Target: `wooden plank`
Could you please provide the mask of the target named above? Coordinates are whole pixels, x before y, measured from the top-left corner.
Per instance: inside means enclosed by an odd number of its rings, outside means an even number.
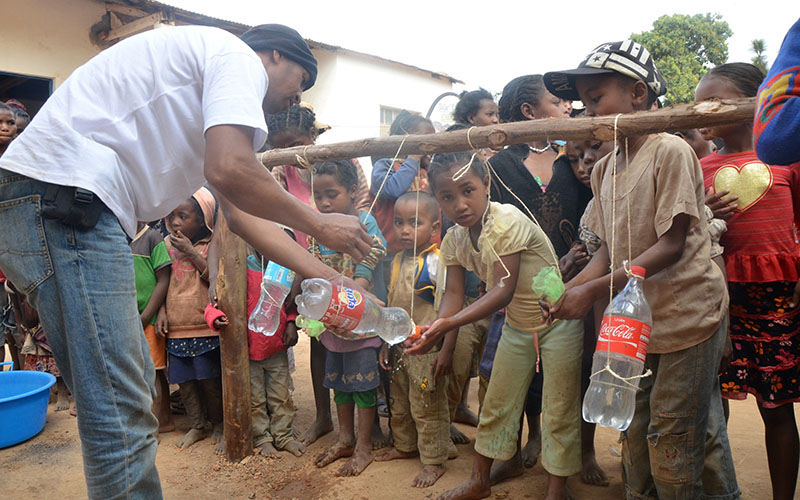
[[[215,238],[220,238],[220,259],[217,289],[220,309],[225,312],[229,320],[229,325],[220,334],[222,377],[225,453],[227,460],[237,462],[253,452],[251,427],[250,391],[246,294],[247,281],[246,254],[246,242],[231,232],[221,211],[215,230]]]
[[[272,150],[259,155],[261,162],[267,167],[297,163],[298,156],[312,163],[324,160],[338,160],[377,155],[429,154],[473,150],[487,147],[499,149],[506,145],[524,143],[540,140],[613,140],[615,116],[558,119],[553,118],[501,124],[435,134],[380,137],[330,144]],[[733,100],[709,101],[629,114],[620,115],[617,121],[617,129],[621,137],[746,122],[754,119],[755,97]]]
[[[156,13],[137,19],[118,28],[111,29],[106,36],[105,40],[110,41],[122,39],[128,36],[153,28],[155,24],[161,22],[165,17],[162,12],[156,12]]]
[[[138,18],[145,16],[148,14],[146,11],[136,8],[124,5],[106,2],[105,6],[108,11],[133,17]]]

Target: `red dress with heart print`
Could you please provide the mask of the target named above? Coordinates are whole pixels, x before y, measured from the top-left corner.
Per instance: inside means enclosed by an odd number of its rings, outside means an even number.
[[[751,282],[760,283],[782,281],[796,282],[800,277],[800,247],[797,229],[800,225],[800,163],[788,166],[766,165],[757,158],[755,150],[731,154],[714,154],[704,157],[701,162],[706,190],[718,191],[729,189],[740,197],[739,206],[727,223],[728,229],[721,239],[729,282]]]

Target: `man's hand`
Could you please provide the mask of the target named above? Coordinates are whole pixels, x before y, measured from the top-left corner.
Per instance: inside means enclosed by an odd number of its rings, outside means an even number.
[[[733,216],[737,206],[735,202],[739,200],[737,196],[726,196],[730,194],[730,190],[723,190],[715,194],[710,187],[706,192],[705,204],[711,209],[715,218],[726,220],[731,218]]]
[[[357,217],[335,213],[319,214],[321,222],[319,231],[314,235],[319,242],[331,249],[351,255],[359,263],[369,252],[372,247],[373,239],[366,232],[366,227]]]
[[[413,355],[424,354],[430,351],[446,332],[453,329],[448,318],[439,318],[429,325],[424,325],[420,327],[421,336],[410,343],[406,342],[406,354]]]
[[[568,253],[559,260],[559,265],[563,280],[566,282],[572,279],[576,275],[585,267],[589,260],[588,254],[583,244],[579,244],[572,247]]]
[[[186,255],[190,255],[193,250],[194,252],[193,246],[190,239],[188,238],[179,231],[175,231],[177,233],[169,235],[171,245],[182,253]]]
[[[452,373],[453,351],[448,349],[443,348],[436,357],[433,363],[432,370],[434,378],[438,379]]]

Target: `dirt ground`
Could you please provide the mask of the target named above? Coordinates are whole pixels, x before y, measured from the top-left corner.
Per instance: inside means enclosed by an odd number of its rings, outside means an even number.
[[[251,457],[239,464],[231,464],[214,454],[211,442],[207,439],[182,452],[173,445],[181,433],[162,434],[157,461],[165,498],[218,499],[316,499],[367,500],[430,499],[465,480],[469,474],[474,453],[472,444],[459,446],[460,457],[447,463],[447,473],[430,489],[416,489],[409,485],[421,466],[417,459],[371,464],[358,478],[338,478],[333,476],[338,464],[320,470],[313,465],[313,459],[335,440],[335,432],[327,435],[311,446],[303,457],[296,458],[284,452],[279,459],[265,459],[259,455]],[[77,499],[86,497],[76,419],[66,411],[56,412],[51,402],[46,428],[39,435],[19,445],[0,450],[0,496],[7,500],[28,499]],[[763,430],[754,399],[733,403],[729,430],[740,487],[745,499],[769,498],[770,486],[763,440]],[[570,478],[569,484],[576,498],[584,500],[606,500],[622,498],[621,468],[617,442],[618,432],[598,427],[596,442],[598,461],[608,474],[612,484],[608,488],[583,485],[578,477]],[[297,368],[294,378],[297,389],[293,396],[298,409],[295,426],[303,431],[313,421],[313,400],[308,363],[309,339],[301,334],[300,344],[295,348]],[[539,499],[545,496],[546,474],[538,463],[522,476],[495,487],[491,499]],[[471,408],[477,409],[476,386],[471,392]],[[474,438],[475,428],[459,426],[470,438]],[[178,427],[186,428],[185,417],[177,416]]]

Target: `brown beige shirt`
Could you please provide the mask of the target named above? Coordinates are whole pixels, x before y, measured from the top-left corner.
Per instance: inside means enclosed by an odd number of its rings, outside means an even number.
[[[478,240],[478,250],[474,248],[469,235],[469,229],[461,226],[455,226],[448,231],[442,243],[441,256],[446,266],[458,265],[469,271],[473,272],[487,284],[487,289],[491,289],[496,285],[495,281],[503,276],[494,276],[494,267],[500,257],[520,253],[521,257],[516,289],[511,302],[506,308],[506,321],[512,326],[520,330],[532,333],[541,329],[543,322],[538,301],[540,297],[532,291],[532,280],[544,266],[557,266],[551,242],[539,226],[535,225],[529,218],[513,205],[491,202],[488,216]]]
[[[634,259],[656,243],[671,227],[675,216],[686,213],[691,218],[682,255],[678,262],[653,275],[648,274],[644,283],[645,296],[652,310],[653,324],[648,352],[656,354],[674,352],[691,347],[710,338],[717,329],[728,305],[727,287],[721,271],[711,261],[711,246],[704,209],[703,175],[699,162],[688,144],[677,136],[662,133],[649,136],[626,169],[619,171],[616,177],[616,211],[612,212],[612,153],[597,163],[592,174],[592,188],[595,200],[587,224],[611,249],[612,220],[616,223],[614,269],[619,268],[628,256],[628,218],[627,202],[630,198],[630,227],[631,255]]]

